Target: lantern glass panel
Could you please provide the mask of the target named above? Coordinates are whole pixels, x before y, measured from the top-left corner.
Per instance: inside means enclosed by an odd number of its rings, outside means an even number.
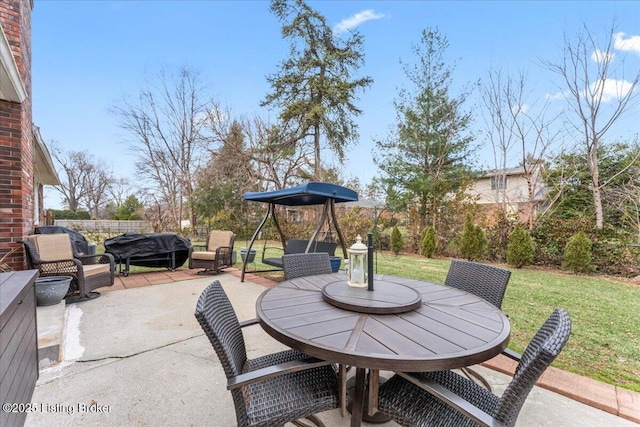
[[[349,259],[348,276],[348,285],[355,287],[367,287],[368,282],[367,277],[368,260],[367,259],[367,247],[362,243],[361,236],[357,236],[356,242],[348,250]]]

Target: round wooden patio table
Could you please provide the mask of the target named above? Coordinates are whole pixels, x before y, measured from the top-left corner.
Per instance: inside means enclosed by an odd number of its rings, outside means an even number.
[[[457,289],[437,284],[406,278],[376,275],[374,281],[374,290],[348,288],[345,273],[301,277],[284,282],[264,292],[256,302],[257,315],[264,330],[277,340],[308,355],[343,365],[356,366],[356,381],[351,419],[352,427],[361,424],[365,384],[365,370],[407,372],[431,371],[458,368],[480,363],[496,356],[507,346],[510,334],[510,325],[506,316],[496,307],[479,297]],[[407,305],[407,310],[387,309],[394,305]],[[415,305],[416,294],[422,301]],[[372,396],[378,396],[375,388]]]

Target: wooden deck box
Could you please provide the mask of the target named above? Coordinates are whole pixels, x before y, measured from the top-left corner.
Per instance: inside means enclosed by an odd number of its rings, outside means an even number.
[[[6,427],[21,426],[25,423],[27,412],[25,405],[30,404],[39,373],[38,360],[37,327],[35,289],[35,280],[38,276],[38,270],[27,270],[0,274],[0,403],[4,406],[0,413],[0,426]],[[4,404],[10,404],[8,412]]]

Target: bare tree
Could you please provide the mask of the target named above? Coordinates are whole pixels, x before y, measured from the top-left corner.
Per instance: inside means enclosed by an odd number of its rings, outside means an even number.
[[[213,105],[210,99],[204,99],[206,93],[199,72],[183,67],[172,73],[162,69],[141,91],[137,100],[132,100],[126,97],[120,106],[114,107],[113,112],[120,120],[120,126],[131,135],[130,148],[138,158],[137,166],[140,177],[146,179],[150,184],[157,206],[156,212],[168,211],[168,216],[159,215],[157,221],[169,221],[171,227],[179,227],[183,216],[183,205],[187,210],[187,216],[194,231],[197,224],[194,202],[194,174],[197,169],[204,140],[202,133],[205,128],[207,114]],[[164,228],[165,224],[158,226]]]
[[[53,157],[64,170],[64,178],[59,186],[54,187],[62,196],[64,203],[70,211],[76,212],[80,209],[83,190],[82,186],[90,164],[88,157],[88,153],[71,151],[67,152],[63,152],[55,141],[51,141],[51,153]]]
[[[229,150],[235,150],[234,164],[241,168],[242,173],[247,173],[254,185],[253,191],[263,191],[284,188],[300,180],[307,180],[313,177],[313,147],[309,144],[297,144],[286,128],[274,126],[258,116],[250,118],[243,117],[237,120],[232,118],[228,110],[217,108],[209,111],[208,123],[211,127],[212,142],[209,146],[209,152],[212,157],[219,157],[224,148],[228,154]],[[228,145],[230,140],[241,140],[237,138],[228,138],[235,132],[242,132],[242,144]]]
[[[623,222],[636,232],[636,241],[640,244],[640,166],[636,165],[627,171],[629,178],[622,185],[611,188],[607,195],[606,199],[616,207],[622,218]]]
[[[129,180],[126,178],[116,178],[108,189],[108,193],[109,197],[116,207],[120,207],[125,201],[133,192]]]
[[[493,147],[497,181],[496,202],[502,204],[505,215],[509,201],[506,178],[507,161],[516,158],[523,168],[523,173],[527,183],[527,207],[525,211],[528,228],[533,229],[535,223],[536,201],[541,185],[543,163],[547,152],[557,139],[559,131],[551,126],[557,118],[546,119],[548,101],[534,113],[533,105],[527,101],[527,80],[524,73],[520,73],[517,79],[503,76],[501,70],[491,70],[485,83],[481,88],[482,98],[486,108],[484,114],[488,137]]]
[[[76,212],[81,208],[85,208],[95,218],[99,218],[100,210],[106,202],[105,197],[115,179],[104,163],[95,159],[86,151],[80,152],[76,151],[62,152],[56,143],[52,143],[52,155],[64,170],[66,179],[58,186],[54,187],[63,197],[65,203],[71,212]]]
[[[606,134],[624,113],[635,106],[633,102],[638,95],[635,90],[640,78],[640,70],[632,70],[629,80],[624,72],[625,56],[620,49],[624,35],[615,31],[615,21],[609,30],[603,43],[584,25],[584,30],[573,42],[565,36],[563,57],[560,63],[545,62],[547,68],[561,76],[565,85],[561,95],[568,103],[569,110],[573,113],[572,127],[582,141],[586,161],[591,177],[591,191],[593,198],[596,228],[602,229],[604,225],[604,218],[602,202],[602,191],[612,180],[601,181],[598,153],[598,147],[605,142]]]
[[[108,169],[104,163],[100,162],[93,162],[89,165],[87,173],[84,178],[83,187],[83,196],[82,198],[87,209],[93,218],[100,218],[102,213],[102,209],[108,200],[106,196],[108,196],[110,188],[116,180],[113,175],[112,171]]]

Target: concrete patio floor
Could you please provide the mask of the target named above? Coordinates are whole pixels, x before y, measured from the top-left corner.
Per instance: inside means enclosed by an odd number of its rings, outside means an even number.
[[[193,271],[181,269],[175,272],[163,272],[119,277],[113,288],[103,288],[101,298],[63,307],[66,325],[63,332],[61,362],[42,369],[32,400],[38,410],[27,415],[25,426],[116,425],[158,426],[232,426],[236,424],[232,398],[225,386],[226,379],[216,355],[193,315],[197,298],[205,287],[214,280],[220,280],[241,321],[255,316],[255,301],[266,286],[274,286],[273,282],[251,276],[242,284],[234,270],[215,276],[196,276]],[[583,384],[578,376],[553,377],[553,370],[546,380],[555,384],[564,395],[539,387],[533,389],[520,414],[517,426],[634,426],[640,421],[638,393],[628,392],[617,398],[615,386],[608,386],[595,391],[590,380]],[[258,325],[244,329],[249,357],[281,350],[284,346],[271,338]],[[477,367],[493,385],[496,393],[500,394],[511,379],[508,375],[483,367]],[[349,426],[349,417],[342,418],[335,409],[318,415],[329,426]],[[602,410],[565,396],[572,393],[576,396],[587,394],[588,399],[609,405]],[[508,371],[510,367],[494,359],[494,367]],[[396,426],[392,421],[381,426]],[[618,407],[613,415],[611,405]]]

